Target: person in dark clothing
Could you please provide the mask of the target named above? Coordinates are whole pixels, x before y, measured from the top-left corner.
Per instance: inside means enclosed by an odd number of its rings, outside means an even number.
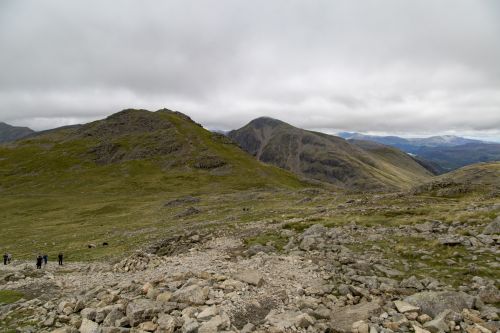
[[[42,263],[43,259],[41,255],[38,255],[36,259],[36,267],[37,269],[41,269],[42,265]]]
[[[59,265],[63,265],[63,253],[61,253],[63,252],[59,253],[58,258]]]
[[[44,266],[46,266],[48,262],[48,255],[46,254],[44,254],[43,257]]]
[[[3,256],[4,265],[7,265],[8,261],[8,255],[6,252]]]

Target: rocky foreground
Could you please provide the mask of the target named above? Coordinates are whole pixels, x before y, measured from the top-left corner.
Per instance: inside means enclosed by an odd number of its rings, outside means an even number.
[[[0,289],[22,291],[26,298],[0,307],[0,325],[15,332],[78,332],[85,333],[154,332],[158,333],[175,332],[342,332],[365,333],[388,332],[453,332],[486,333],[500,331],[500,314],[499,270],[500,218],[466,235],[460,234],[458,228],[436,222],[419,225],[384,228],[347,226],[332,228],[314,225],[301,232],[279,229],[280,236],[288,239],[288,243],[280,252],[271,244],[246,246],[240,237],[233,235],[188,234],[170,244],[161,244],[169,247],[168,256],[141,251],[117,263],[69,263],[61,268],[51,263],[41,271],[36,271],[31,263],[18,262],[2,268],[4,282]],[[409,234],[417,234],[427,241],[434,240],[444,246],[462,246],[467,254],[459,254],[448,264],[468,267],[469,276],[463,278],[463,282],[454,285],[440,279],[438,273],[423,275],[425,264],[384,256],[380,245],[366,245],[365,240],[378,240]],[[496,259],[484,263],[490,277],[476,276],[475,257],[487,253]],[[415,255],[431,261],[433,254],[424,251]],[[177,244],[184,250],[175,252]],[[361,251],[354,251],[360,243]]]

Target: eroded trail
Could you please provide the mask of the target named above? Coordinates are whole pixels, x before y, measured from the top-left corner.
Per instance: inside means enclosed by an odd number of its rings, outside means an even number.
[[[247,246],[237,234],[190,236],[190,242],[183,252],[165,256],[139,252],[117,263],[70,263],[62,267],[51,264],[41,270],[34,270],[31,263],[19,263],[2,267],[4,283],[1,289],[22,291],[28,299],[2,306],[0,319],[3,327],[18,328],[20,332],[248,332],[371,332],[444,331],[495,332],[499,329],[498,252],[498,236],[485,231],[498,227],[496,222],[478,228],[476,236],[461,236],[453,226],[435,222],[413,226],[385,227],[362,227],[351,225],[333,228],[315,224],[301,233],[268,226],[289,242],[280,252],[272,244]],[[387,240],[387,234],[394,240],[404,236],[431,243],[447,249],[459,244],[452,259],[441,258],[451,265],[459,265],[470,271],[465,277],[442,274],[432,266],[432,248],[418,247],[412,260],[397,255],[398,247]],[[481,264],[492,272],[491,278],[475,276]],[[460,252],[460,246],[465,246],[467,253]],[[411,244],[407,244],[406,249],[412,250]]]

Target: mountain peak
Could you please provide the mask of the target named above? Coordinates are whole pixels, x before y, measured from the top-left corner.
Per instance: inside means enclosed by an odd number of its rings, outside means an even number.
[[[0,143],[3,143],[10,142],[23,138],[35,132],[31,129],[27,127],[12,126],[4,122],[0,122]]]
[[[271,117],[263,116],[250,121],[248,125],[250,125],[256,128],[261,128],[267,126],[274,128],[275,127],[281,125],[288,125],[288,124],[280,120]]]
[[[302,129],[293,126],[279,120],[267,117],[261,117],[254,120],[242,128],[229,132],[228,136],[239,144],[241,148],[263,162],[271,164],[296,173],[302,176],[321,181],[329,182],[335,185],[351,189],[366,190],[378,190],[384,188],[406,188],[430,177],[429,173],[408,155],[395,149],[379,145],[365,149],[350,143],[338,137]]]

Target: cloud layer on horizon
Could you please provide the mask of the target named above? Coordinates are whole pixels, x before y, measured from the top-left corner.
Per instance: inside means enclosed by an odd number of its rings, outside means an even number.
[[[456,0],[439,1],[429,0],[406,2],[397,0],[367,1],[233,0],[204,1],[180,0],[138,2],[132,0],[112,1],[22,1],[8,0],[0,2],[0,121],[41,129],[98,119],[128,107],[155,109],[164,107],[180,110],[210,128],[228,129],[240,127],[253,118],[264,115],[281,119],[301,127],[381,133],[401,133],[424,134],[450,133],[500,138],[500,24],[500,2],[493,0],[464,1]]]

